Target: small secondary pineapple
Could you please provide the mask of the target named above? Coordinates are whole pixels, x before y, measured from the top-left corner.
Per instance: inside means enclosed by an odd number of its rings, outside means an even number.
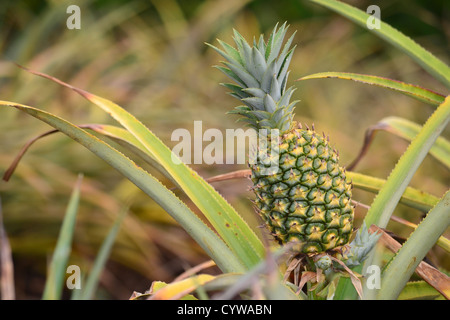
[[[282,45],[288,27],[284,23],[278,30],[276,25],[266,44],[262,34],[258,40],[254,39],[252,47],[236,30],[234,34],[235,48],[219,40],[222,49],[211,46],[227,60],[218,68],[236,83],[223,85],[232,90],[231,94],[246,105],[236,107],[231,113],[239,114],[252,127],[258,132],[261,138],[256,151],[257,158],[250,165],[254,192],[256,196],[254,203],[257,211],[265,222],[270,232],[280,244],[293,243],[293,250],[299,253],[316,254],[347,244],[352,231],[353,219],[353,208],[351,204],[351,182],[347,181],[345,171],[338,163],[338,154],[330,145],[328,139],[314,131],[314,127],[304,129],[293,121],[293,110],[297,101],[289,102],[294,91],[293,87],[286,88],[289,64],[295,47],[290,48],[294,35],[289,38],[284,46]]]

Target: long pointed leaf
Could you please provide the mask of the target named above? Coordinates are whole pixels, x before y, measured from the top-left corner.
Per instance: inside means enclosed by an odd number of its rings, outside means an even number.
[[[385,228],[394,210],[406,189],[412,177],[433,144],[443,131],[450,119],[450,96],[445,99],[444,103],[440,105],[427,121],[420,132],[414,139],[406,151],[401,157],[382,188],[373,201],[364,221],[367,226],[376,225],[381,228]],[[356,298],[356,293],[347,279],[343,279],[339,281],[336,293],[340,298]],[[364,265],[371,263],[374,252],[372,250]],[[361,274],[363,266],[359,265],[353,270]]]
[[[99,281],[102,272],[104,268],[106,262],[109,256],[117,235],[120,229],[121,224],[129,208],[124,208],[115,221],[108,234],[103,242],[101,247],[98,253],[93,266],[90,272],[86,282],[84,286],[81,290],[79,298],[76,296],[77,299],[85,300],[89,300],[93,297]]]
[[[101,158],[121,173],[148,195],[174,218],[194,239],[217,264],[222,271],[227,272],[241,272],[245,269],[238,258],[230,250],[218,236],[180,200],[157,180],[129,159],[112,147],[87,132],[68,122],[51,114],[29,106],[7,101],[0,101],[0,106],[14,107],[27,113],[38,119],[42,120],[62,132],[88,149]]]
[[[405,287],[402,291],[398,297],[398,300],[414,300],[421,299],[419,300],[430,299],[435,299],[439,297],[442,297],[438,291],[424,281],[412,281],[407,283]]]
[[[113,102],[72,86],[60,80],[47,75],[24,68],[32,73],[49,79],[73,90],[108,113],[140,141],[148,151],[172,176],[183,190],[211,223],[220,235],[228,245],[244,263],[246,267],[250,267],[258,263],[264,256],[264,246],[254,232],[242,218],[226,200],[220,195],[194,171],[180,161],[176,164],[173,159],[176,157],[169,148],[165,145],[141,122],[125,110]]]
[[[402,118],[396,117],[390,117],[384,119],[379,122],[379,126],[381,126],[383,130],[388,131],[410,141],[419,133],[422,128],[419,124],[413,122]],[[430,154],[450,169],[450,142],[441,136],[436,139],[436,141],[430,150]]]
[[[439,237],[450,225],[450,191],[448,191],[441,200],[427,215],[417,228],[403,245],[395,257],[387,267],[383,275],[381,288],[378,294],[378,299],[396,299],[420,262],[435,243]],[[450,296],[450,279],[446,287],[446,294]]]
[[[135,153],[146,162],[156,169],[176,185],[177,184],[172,177],[147,151],[145,147],[130,133],[126,130],[118,126],[101,124],[86,124],[77,126],[80,128],[88,129],[100,134],[106,136],[115,140],[124,142],[128,148]],[[5,172],[3,176],[3,180],[8,181],[16,169],[20,161],[29,148],[38,140],[55,133],[60,132],[56,128],[45,132],[29,140],[21,149],[9,167]]]
[[[417,169],[434,143],[446,126],[450,119],[450,95],[429,118],[418,135],[413,140],[408,148],[398,162],[388,178],[386,183],[375,198],[365,219],[365,223],[369,226],[374,224],[382,228],[386,227],[387,223],[399,200],[404,192]]]
[[[66,211],[61,229],[58,238],[57,242],[50,265],[46,282],[43,295],[43,300],[59,300],[61,297],[63,288],[63,284],[67,267],[67,262],[71,252],[72,240],[76,222],[76,219],[80,197],[80,189],[82,178],[82,176],[80,175],[70,198]]]
[[[355,160],[347,166],[347,170],[353,170],[367,152],[373,139],[374,139],[376,131],[382,130],[390,132],[407,140],[412,141],[422,128],[420,125],[405,119],[398,117],[388,117],[383,119],[376,124],[368,128],[366,131],[363,145]],[[431,148],[429,152],[432,156],[449,168],[450,168],[450,142],[441,136],[436,139],[436,141]]]
[[[313,79],[320,79],[333,78],[350,80],[386,88],[403,93],[404,94],[412,97],[420,101],[433,105],[439,105],[445,100],[445,96],[424,88],[418,86],[387,78],[376,76],[343,72],[323,72],[309,75],[298,79],[297,81]]]
[[[182,280],[165,285],[158,289],[154,289],[155,282],[150,290],[150,295],[149,299],[154,300],[166,300],[179,299],[196,290],[200,286],[202,286],[209,281],[213,280],[216,277],[208,274],[202,274],[196,275]]]
[[[448,87],[450,88],[450,67],[437,58],[431,53],[418,44],[413,40],[383,21],[380,21],[380,28],[368,29],[373,33],[391,44],[401,50],[413,59],[428,72]],[[352,6],[342,2],[334,0],[310,0],[310,1],[321,5],[336,12],[341,15],[351,20],[361,26],[366,28],[368,19],[372,16]]]
[[[415,273],[430,285],[438,291],[448,299],[450,298],[450,278],[445,274],[426,262],[422,260],[415,269]],[[368,230],[372,233],[374,232],[382,234],[379,240],[381,245],[382,244],[393,253],[397,253],[401,249],[402,245],[389,235],[388,233],[374,225],[372,225]],[[378,291],[371,290],[372,292],[370,293],[371,299],[375,299]],[[388,263],[392,261],[395,256],[390,259]]]
[[[427,193],[417,189],[411,187],[407,187],[405,191],[402,195],[400,199],[401,203],[410,207],[426,212],[434,206],[439,200],[439,198]],[[347,171],[347,176],[351,179],[353,184],[355,188],[371,192],[376,194],[381,190],[386,183],[386,180],[370,176],[355,172]]]

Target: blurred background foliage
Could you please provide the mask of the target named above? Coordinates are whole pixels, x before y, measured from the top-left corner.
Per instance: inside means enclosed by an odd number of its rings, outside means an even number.
[[[108,116],[71,91],[17,68],[12,62],[46,73],[120,104],[139,118],[168,145],[172,147],[171,134],[175,128],[185,128],[193,132],[194,120],[203,120],[203,130],[209,128],[228,129],[241,127],[234,116],[225,115],[237,102],[217,83],[227,81],[221,73],[213,68],[222,58],[203,43],[216,43],[216,37],[230,43],[234,27],[247,38],[271,30],[276,23],[288,21],[291,32],[298,30],[295,41],[298,45],[292,60],[291,81],[315,72],[336,71],[363,73],[387,77],[422,86],[446,95],[447,90],[409,58],[369,32],[332,12],[303,0],[208,0],[147,0],[21,1],[3,0],[0,7],[0,99],[19,102],[44,109],[78,124],[95,123],[114,123]],[[78,174],[84,173],[80,206],[70,264],[78,264],[82,270],[88,270],[103,239],[125,203],[131,203],[130,212],[125,219],[100,283],[97,298],[128,299],[133,291],[145,292],[153,280],[170,281],[186,269],[209,259],[174,221],[150,199],[109,166],[76,143],[61,134],[54,134],[37,142],[24,157],[10,181],[0,183],[5,228],[12,247],[15,271],[16,293],[18,299],[41,298],[47,265],[54,247],[65,209]],[[433,111],[433,107],[385,89],[339,80],[311,80],[296,83],[295,98],[302,100],[296,108],[296,120],[308,124],[314,123],[317,131],[328,134],[334,146],[339,150],[342,164],[350,163],[361,148],[365,130],[387,116],[399,116],[422,124]],[[381,18],[414,39],[449,64],[450,2],[443,0],[354,0],[346,2],[364,10],[373,3],[381,7]],[[0,172],[4,173],[25,142],[50,128],[46,125],[16,110],[3,110],[0,117]],[[385,179],[409,143],[391,134],[380,132],[376,137],[368,153],[355,170]],[[450,175],[442,164],[428,156],[412,180],[412,186],[440,197],[449,187]],[[245,180],[231,180],[213,184],[256,228],[259,224],[247,199],[249,183]],[[203,177],[245,169],[245,165],[192,165]],[[72,3],[81,8],[81,30],[66,29],[67,8]],[[400,206],[395,214],[416,223],[421,219],[422,213]],[[450,270],[450,262],[435,248],[430,257],[434,263]],[[373,194],[355,190],[353,199],[369,205]],[[388,228],[406,238],[411,230],[393,221]],[[361,206],[356,210],[357,226],[366,210]]]

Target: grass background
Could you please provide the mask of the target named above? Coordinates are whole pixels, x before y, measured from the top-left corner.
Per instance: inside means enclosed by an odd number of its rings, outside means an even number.
[[[277,22],[289,22],[291,32],[298,30],[294,42],[298,45],[291,63],[290,83],[297,87],[294,98],[301,100],[296,109],[296,120],[308,124],[314,123],[317,131],[328,134],[344,165],[351,162],[361,147],[365,130],[387,116],[399,116],[422,124],[433,111],[433,107],[385,89],[339,80],[313,80],[294,83],[295,79],[315,72],[330,71],[356,72],[392,78],[425,87],[446,95],[448,91],[410,59],[366,30],[335,14],[307,1],[297,0],[270,1],[266,0],[245,1],[229,0],[192,1],[160,0],[147,1],[101,0],[69,1],[3,1],[0,7],[0,98],[42,108],[78,124],[91,123],[113,123],[111,119],[76,94],[46,80],[29,74],[15,66],[14,62],[51,75],[120,104],[139,118],[170,147],[176,144],[170,140],[174,129],[185,128],[193,132],[194,120],[203,120],[203,128],[231,129],[240,127],[236,117],[224,114],[238,103],[217,84],[228,80],[213,67],[222,59],[203,42],[215,43],[216,37],[231,43],[233,27],[247,38],[270,31]],[[147,290],[153,280],[170,281],[186,269],[208,259],[202,251],[173,220],[150,199],[105,163],[63,135],[56,134],[38,141],[27,153],[10,181],[0,183],[5,228],[12,247],[17,299],[41,298],[47,268],[71,191],[80,172],[84,174],[80,206],[70,264],[76,264],[88,271],[103,239],[125,203],[131,203],[130,211],[125,219],[108,263],[102,275],[97,298],[127,299],[134,290],[141,292]],[[449,63],[450,4],[445,1],[377,0],[382,19],[412,38],[445,62]],[[4,172],[27,140],[49,129],[46,125],[15,110],[4,110],[0,117],[0,172]],[[368,153],[355,171],[385,179],[409,143],[388,133],[380,132],[376,137]],[[449,187],[450,175],[447,169],[433,158],[427,157],[410,185],[440,197]],[[232,180],[213,184],[255,227],[259,224],[249,203],[248,180]],[[245,165],[192,165],[203,177],[244,169]],[[81,8],[81,30],[66,29],[66,7],[75,3]],[[437,265],[450,270],[450,259],[435,247],[429,258]],[[395,214],[416,223],[421,219],[423,213],[400,206]],[[369,205],[373,194],[355,190],[353,199]],[[411,230],[393,221],[388,228],[404,238]],[[364,10],[374,1],[345,1]],[[366,210],[360,206],[356,212],[358,225]]]

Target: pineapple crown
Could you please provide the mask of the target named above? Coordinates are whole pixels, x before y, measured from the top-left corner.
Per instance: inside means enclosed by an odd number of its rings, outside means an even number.
[[[380,233],[369,233],[367,227],[364,222],[362,226],[358,231],[353,241],[349,244],[348,249],[343,255],[343,260],[346,265],[351,268],[360,264],[367,258],[368,254],[373,248],[377,242],[381,235]]]
[[[286,88],[287,81],[289,73],[288,68],[295,46],[290,48],[295,32],[282,47],[288,27],[285,22],[278,30],[276,25],[266,43],[262,34],[258,41],[254,39],[252,48],[238,31],[234,30],[234,39],[237,49],[222,41],[218,40],[223,50],[211,45],[209,45],[228,61],[221,62],[225,65],[216,67],[235,82],[235,84],[228,83],[221,84],[231,90],[231,95],[242,101],[245,105],[236,107],[231,113],[243,116],[240,120],[247,122],[249,126],[255,129],[279,129],[282,133],[292,128],[293,110],[297,101],[289,102],[295,89],[292,87]]]

